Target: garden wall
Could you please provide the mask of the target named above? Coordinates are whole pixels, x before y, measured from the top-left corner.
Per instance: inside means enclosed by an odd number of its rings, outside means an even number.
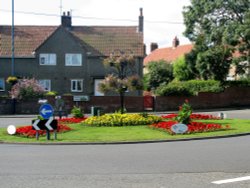
[[[178,107],[183,103],[185,99],[188,99],[194,110],[195,109],[208,109],[217,108],[240,107],[250,107],[250,87],[231,87],[220,93],[199,93],[198,96],[186,97],[169,96],[163,97],[159,96],[155,97],[155,103],[154,107],[155,111],[159,111],[178,110]],[[85,102],[84,101],[78,102],[73,101],[73,96],[63,96],[65,103],[65,110],[69,113],[74,105],[79,106],[83,109],[85,113],[91,113],[91,106],[97,106],[102,108],[106,112],[113,112],[117,111],[120,107],[120,96],[105,96],[101,97],[94,96],[90,97],[90,100]],[[39,114],[39,107],[38,100],[27,100],[25,101],[16,101],[15,107],[15,114]],[[125,96],[125,107],[128,112],[139,112],[144,111],[143,104],[143,97]],[[0,114],[13,114],[13,101],[10,99],[0,99]],[[53,106],[55,106],[55,97],[48,97],[49,103]]]

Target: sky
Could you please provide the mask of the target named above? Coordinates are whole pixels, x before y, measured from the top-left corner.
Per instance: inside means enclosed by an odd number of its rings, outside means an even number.
[[[172,46],[172,39],[176,36],[180,39],[180,44],[186,44],[190,43],[188,39],[183,36],[185,28],[182,15],[183,7],[190,4],[190,0],[176,0],[172,1],[168,0],[14,0],[14,25],[60,25],[61,20],[60,15],[65,11],[70,11],[72,15],[72,25],[84,26],[99,25],[111,26],[114,25],[122,25],[127,26],[138,25],[138,17],[140,13],[139,9],[143,7],[144,25],[144,42],[147,46],[147,51],[149,54],[150,44],[152,42],[157,42],[160,48]],[[0,0],[0,25],[12,25],[12,0]]]

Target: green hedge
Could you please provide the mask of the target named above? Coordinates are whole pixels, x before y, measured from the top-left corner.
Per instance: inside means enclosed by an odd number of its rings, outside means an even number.
[[[189,81],[178,82],[176,81],[172,82],[167,85],[163,85],[157,88],[156,93],[157,95],[164,96],[189,96],[196,95],[200,92],[219,92],[223,91],[223,87],[221,85],[219,81],[211,80],[191,80]]]
[[[238,87],[250,87],[250,78],[246,79],[238,80],[229,81],[225,81],[227,82],[223,83],[224,87],[233,87],[231,86]]]

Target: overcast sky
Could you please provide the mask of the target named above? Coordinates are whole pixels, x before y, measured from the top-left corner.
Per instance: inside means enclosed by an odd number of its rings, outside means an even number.
[[[144,22],[144,41],[147,45],[147,51],[150,49],[149,44],[152,42],[157,42],[161,48],[171,46],[172,40],[176,35],[180,39],[180,44],[186,44],[190,42],[182,34],[185,28],[183,24],[183,18],[182,14],[183,6],[186,6],[190,4],[190,0],[176,0],[172,1],[168,0],[14,0],[15,17],[14,21],[16,25],[60,25],[60,14],[64,11],[71,11],[72,15],[72,25],[138,25],[139,8],[143,8]],[[11,0],[0,0],[0,25],[11,25],[12,21],[11,13],[12,5]]]

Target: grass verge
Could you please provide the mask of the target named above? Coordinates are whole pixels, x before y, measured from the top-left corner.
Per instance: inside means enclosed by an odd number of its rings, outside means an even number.
[[[45,136],[41,136],[38,141],[34,138],[30,138],[22,137],[14,135],[12,136],[8,135],[5,128],[0,128],[0,142],[5,142],[16,143],[14,142],[23,143],[43,143],[50,142],[48,143],[69,142],[122,142],[137,141],[160,140],[170,140],[192,138],[208,137],[219,136],[232,135],[246,133],[250,133],[250,120],[230,119],[224,120],[202,120],[202,122],[211,123],[219,123],[225,125],[230,125],[230,129],[213,132],[201,133],[190,134],[176,135],[170,135],[166,132],[162,130],[156,129],[152,129],[147,126],[135,126],[113,127],[94,127],[84,126],[81,124],[72,124],[68,125],[74,130],[65,133],[61,133],[57,135],[57,140],[54,140],[52,133],[51,136],[51,140],[47,141]]]

